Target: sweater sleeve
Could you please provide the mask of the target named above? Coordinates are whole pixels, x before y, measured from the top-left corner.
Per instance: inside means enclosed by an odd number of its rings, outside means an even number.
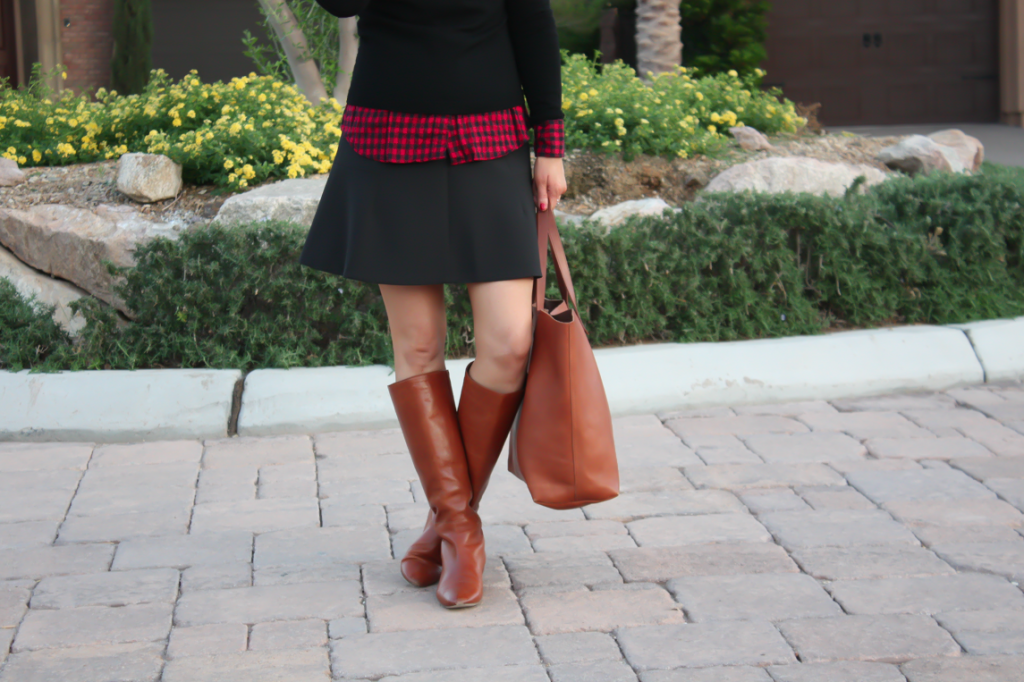
[[[363,11],[369,3],[369,0],[316,0],[317,3],[329,13],[336,17],[351,17],[356,15]]]
[[[565,118],[561,106],[562,95],[561,78],[561,60],[555,23],[549,0],[505,0],[510,35],[517,67],[529,110],[529,126],[534,126],[544,121]]]

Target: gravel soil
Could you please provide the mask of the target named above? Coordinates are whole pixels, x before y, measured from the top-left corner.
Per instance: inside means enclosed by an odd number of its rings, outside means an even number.
[[[770,136],[773,149],[753,152],[743,150],[734,140],[711,156],[700,155],[690,159],[670,159],[643,156],[626,163],[619,155],[585,151],[570,152],[564,161],[570,188],[557,207],[570,214],[588,215],[599,209],[632,199],[659,197],[676,206],[689,201],[716,175],[730,167],[753,160],[777,156],[804,156],[826,161],[864,164],[887,170],[876,158],[878,151],[897,142],[899,137],[868,138],[849,134],[805,131],[794,135]],[[230,194],[214,186],[186,186],[176,198],[150,204],[138,204],[116,190],[116,160],[98,162],[57,167],[24,168],[28,181],[16,187],[0,188],[0,208],[26,209],[34,205],[55,203],[86,209],[102,204],[131,205],[153,220],[187,225],[211,220]]]
[[[28,180],[19,186],[0,188],[0,208],[18,209],[23,210],[38,204],[60,204],[77,208],[92,209],[101,204],[134,206],[144,215],[161,222],[174,222],[186,225],[212,219],[230,194],[224,193],[215,186],[185,186],[176,198],[147,204],[141,204],[120,193],[116,187],[116,160],[63,166],[23,168]]]

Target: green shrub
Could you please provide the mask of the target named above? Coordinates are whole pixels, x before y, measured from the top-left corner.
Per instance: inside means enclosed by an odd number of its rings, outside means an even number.
[[[604,65],[580,55],[572,55],[563,51],[563,108],[566,120],[566,143],[568,148],[590,148],[612,152],[619,151],[628,159],[638,154],[688,156],[709,151],[724,144],[727,128],[739,125],[750,125],[765,133],[795,132],[807,122],[797,115],[792,101],[778,99],[782,94],[776,87],[764,92],[755,83],[763,72],[740,76],[736,71],[696,78],[683,66],[678,71],[659,74],[649,87],[637,78],[633,69],[620,61]]]
[[[127,93],[140,93],[148,81],[152,67],[151,49],[153,34],[153,29],[150,0],[116,0],[113,18],[113,34],[114,50],[111,66],[112,70],[111,81],[113,87]]]
[[[66,349],[70,343],[70,338],[52,319],[54,308],[38,305],[35,301],[23,298],[8,279],[0,277],[0,370],[18,371],[30,367],[46,367],[52,355]]]
[[[764,45],[767,38],[767,14],[771,6],[767,0],[687,0],[680,5],[683,28],[683,64],[701,69],[705,73],[722,73],[732,69],[745,73],[752,73],[768,57]]]
[[[591,342],[596,346],[655,341],[699,342],[811,334],[833,327],[926,323],[939,324],[1024,315],[1024,180],[1002,171],[969,176],[937,175],[914,179],[892,179],[862,196],[854,193],[839,199],[807,195],[715,194],[666,215],[631,219],[608,235],[589,222],[561,227]],[[391,351],[385,310],[377,287],[303,268],[297,263],[307,229],[291,224],[273,223],[234,228],[212,225],[188,230],[177,241],[155,240],[138,249],[136,268],[125,270],[117,292],[138,315],[125,326],[110,308],[90,299],[76,305],[88,322],[74,346],[45,316],[7,292],[0,319],[0,362],[9,367],[34,366],[45,368],[233,367],[246,368],[391,363]],[[465,286],[447,287],[449,358],[471,354],[472,316]],[[549,294],[557,292],[552,276]]]

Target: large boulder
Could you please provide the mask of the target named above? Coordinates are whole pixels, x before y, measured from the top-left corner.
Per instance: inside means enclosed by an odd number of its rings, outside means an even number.
[[[117,167],[117,189],[137,202],[149,203],[175,197],[182,190],[182,167],[167,157],[159,154],[127,153],[120,157]]]
[[[307,178],[285,180],[263,186],[231,197],[221,207],[215,220],[227,224],[249,223],[276,220],[296,223],[307,226],[311,224],[326,184],[327,175],[320,175]]]
[[[46,273],[72,282],[93,295],[130,314],[123,302],[112,291],[115,280],[108,272],[104,260],[119,266],[126,267],[134,265],[133,250],[140,243],[158,236],[177,237],[179,227],[147,220],[130,207],[99,206],[95,212],[61,205],[42,204],[26,210],[0,209],[0,242],[25,263]]]
[[[842,196],[859,176],[866,176],[865,187],[883,182],[887,177],[885,172],[870,166],[828,162],[806,157],[773,157],[748,162],[730,168],[714,177],[706,187],[704,192],[737,192],[747,190],[770,193],[794,192],[821,195]]]
[[[27,179],[25,174],[19,167],[16,161],[4,157],[0,157],[0,187],[9,187],[18,185],[24,183]]]
[[[914,175],[921,173],[927,174],[938,170],[959,173],[963,173],[966,169],[956,149],[943,145],[928,137],[921,135],[911,135],[892,146],[881,149],[877,159],[890,168]]]
[[[976,138],[968,135],[957,129],[950,129],[929,134],[928,137],[941,145],[954,149],[965,168],[972,172],[979,170],[985,158],[984,145]]]
[[[628,217],[636,215],[645,216],[654,215],[661,216],[665,209],[673,208],[661,198],[649,198],[645,199],[626,201],[597,211],[589,216],[589,220],[601,223],[606,229],[606,233],[625,222]]]
[[[0,278],[5,278],[11,281],[17,291],[25,298],[33,298],[39,303],[54,307],[53,320],[70,333],[75,334],[86,324],[81,315],[71,313],[70,303],[87,295],[85,291],[69,283],[45,275],[26,265],[5,248],[0,247]]]

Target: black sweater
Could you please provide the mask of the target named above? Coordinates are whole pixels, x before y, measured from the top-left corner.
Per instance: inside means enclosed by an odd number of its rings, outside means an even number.
[[[354,105],[408,113],[445,114],[483,113],[523,105],[524,90],[531,125],[543,121],[562,118],[560,59],[557,36],[549,0],[315,0],[330,13],[340,17],[359,16],[358,29],[360,42],[347,102]]]

